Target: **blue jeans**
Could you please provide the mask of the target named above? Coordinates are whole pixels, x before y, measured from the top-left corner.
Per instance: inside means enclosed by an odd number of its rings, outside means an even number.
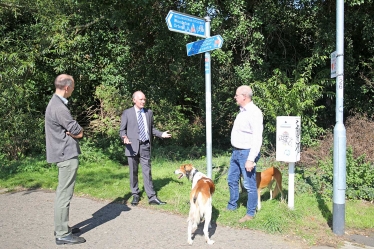
[[[239,185],[240,175],[244,176],[243,177],[243,184],[248,194],[247,206],[247,210],[246,214],[253,217],[256,211],[258,196],[257,196],[256,173],[256,167],[250,172],[246,171],[245,166],[250,149],[238,150],[234,149],[231,156],[230,165],[227,178],[230,194],[230,199],[228,203],[227,209],[232,210],[237,209],[237,202],[239,198]],[[260,154],[256,157],[255,162],[259,161]]]

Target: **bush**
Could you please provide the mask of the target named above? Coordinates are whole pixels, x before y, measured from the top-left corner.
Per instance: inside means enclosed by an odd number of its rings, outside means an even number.
[[[374,163],[374,142],[373,138],[374,130],[374,123],[373,118],[368,117],[364,115],[355,114],[349,117],[348,117],[345,123],[346,130],[346,134],[347,148],[350,147],[352,148],[353,157],[357,158],[365,154],[365,162]],[[326,134],[319,142],[317,146],[310,147],[305,149],[301,154],[301,158],[300,163],[304,166],[310,167],[318,164],[318,161],[327,161],[331,155],[330,156],[330,151],[333,147],[333,133],[331,132]]]
[[[374,148],[372,139],[374,132],[374,122],[369,118],[365,116],[354,115],[348,118],[346,122],[346,137],[347,141],[346,164],[346,197],[350,199],[360,199],[373,201],[374,197]],[[332,198],[333,186],[333,134],[328,134],[324,139],[320,141],[319,146],[309,148],[301,153],[301,165],[310,168],[308,176],[304,175],[304,177],[311,186],[316,191],[324,198]],[[300,173],[303,174],[307,171],[305,170]]]

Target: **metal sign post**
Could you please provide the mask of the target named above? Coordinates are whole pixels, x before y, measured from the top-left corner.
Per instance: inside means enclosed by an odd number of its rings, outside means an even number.
[[[223,43],[223,38],[219,35],[210,38],[210,25],[211,19],[207,15],[204,19],[171,10],[167,15],[166,20],[169,30],[186,34],[203,37],[207,39],[194,42],[186,45],[187,51],[187,55],[189,56],[205,52],[205,77],[206,99],[206,132],[207,176],[212,179],[212,118],[211,95],[211,56],[209,51],[216,49],[221,48]]]
[[[333,171],[333,232],[338,235],[344,235],[345,217],[345,200],[346,178],[346,130],[343,121],[343,113],[344,73],[344,0],[337,0],[336,3],[337,7],[336,8],[336,124],[334,128],[334,141],[333,162],[334,166]]]
[[[212,134],[211,101],[211,57],[210,52],[205,52],[205,77],[206,99],[206,142],[207,164],[207,176],[212,179]],[[205,19],[206,36],[210,38],[210,25],[211,19],[207,16]]]

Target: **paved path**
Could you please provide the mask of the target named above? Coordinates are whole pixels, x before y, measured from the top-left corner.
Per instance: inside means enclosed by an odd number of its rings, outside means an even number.
[[[226,249],[230,248],[277,249],[286,249],[309,248],[304,244],[298,241],[292,241],[280,236],[266,234],[258,231],[243,229],[236,229],[218,225],[210,229],[211,238],[215,240],[215,244],[210,246],[206,244],[202,234],[202,229],[200,225],[195,234],[194,244],[191,246],[187,244],[187,223],[185,217],[145,208],[128,206],[121,204],[95,200],[74,196],[71,203],[70,214],[70,226],[81,227],[81,235],[86,238],[87,242],[83,244],[58,246],[55,243],[53,233],[53,212],[54,192],[38,191],[25,191],[0,194],[0,247],[5,249],[44,248],[117,248],[155,249],[160,248],[197,248]],[[374,249],[374,247],[357,246],[347,243],[341,249],[357,249],[367,248]],[[313,247],[313,249],[324,249],[332,247]]]

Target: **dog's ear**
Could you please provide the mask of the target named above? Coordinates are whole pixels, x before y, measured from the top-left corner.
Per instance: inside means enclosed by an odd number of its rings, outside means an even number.
[[[192,169],[193,165],[191,164],[186,164],[185,163],[184,168],[186,171],[190,171]]]

